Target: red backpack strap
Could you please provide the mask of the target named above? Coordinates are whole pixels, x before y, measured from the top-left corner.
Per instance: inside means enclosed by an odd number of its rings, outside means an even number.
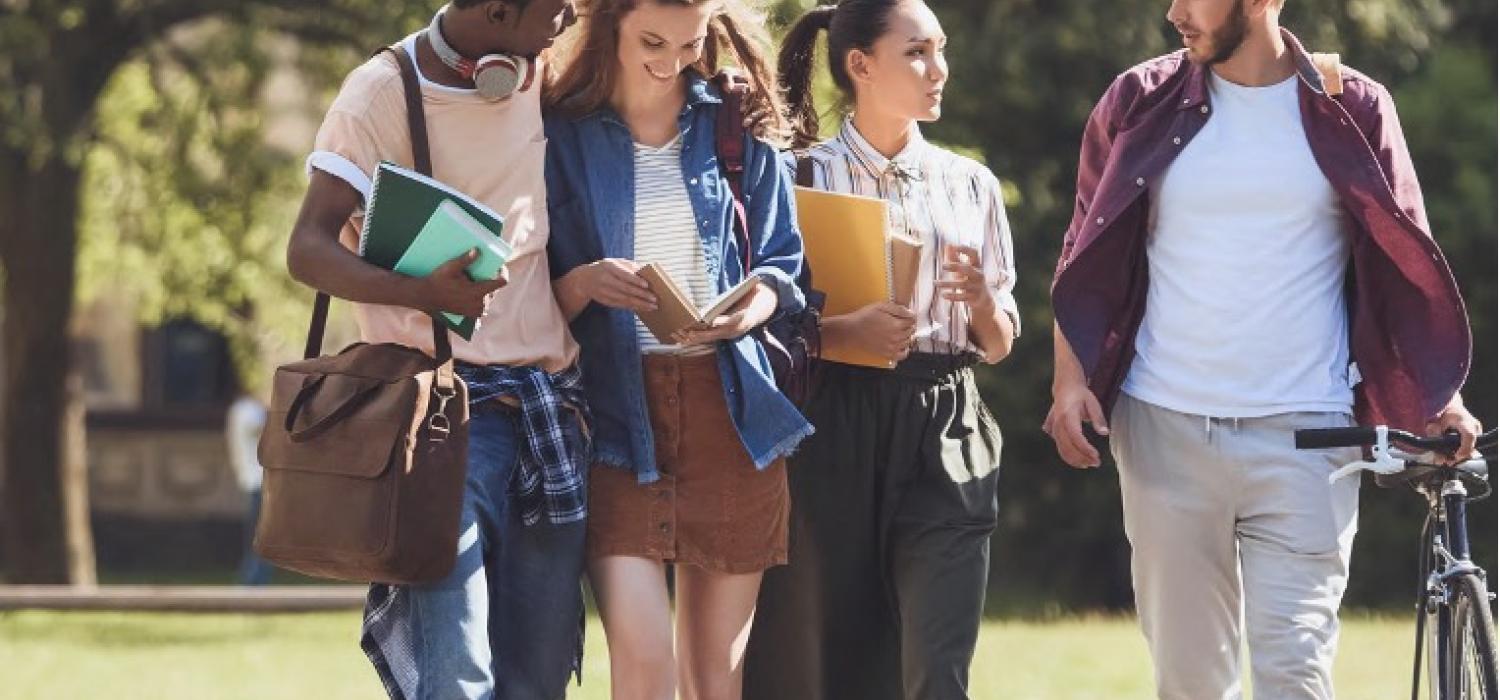
[[[741,73],[731,70],[724,70],[715,76],[714,81],[719,88],[723,102],[718,111],[716,122],[716,150],[732,195],[735,218],[735,231],[740,240],[743,257],[744,271],[748,275],[751,269],[751,249],[747,216],[744,205],[743,180],[745,165],[745,128],[743,123],[744,99],[750,88],[749,82]]]

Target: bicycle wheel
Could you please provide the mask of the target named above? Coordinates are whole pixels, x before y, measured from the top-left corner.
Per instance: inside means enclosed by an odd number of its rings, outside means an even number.
[[[1498,700],[1496,641],[1495,623],[1486,588],[1482,580],[1473,575],[1462,575],[1452,581],[1450,608],[1451,612],[1451,634],[1447,635],[1448,653],[1446,659],[1448,667],[1444,675],[1449,685],[1445,698],[1451,700]]]

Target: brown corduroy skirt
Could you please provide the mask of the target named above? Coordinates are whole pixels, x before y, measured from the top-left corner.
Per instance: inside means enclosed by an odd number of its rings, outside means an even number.
[[[588,557],[633,556],[695,566],[714,572],[732,574],[758,572],[787,562],[789,496],[784,460],[779,460],[763,470],[756,470],[729,415],[715,355],[645,355],[643,359],[646,393],[660,479],[651,484],[639,484],[633,471],[599,464],[591,470],[589,485]]]

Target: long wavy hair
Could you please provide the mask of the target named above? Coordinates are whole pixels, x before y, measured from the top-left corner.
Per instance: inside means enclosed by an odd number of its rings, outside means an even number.
[[[759,113],[761,118],[754,128],[756,138],[778,145],[784,145],[791,130],[781,98],[775,73],[769,57],[771,44],[764,16],[744,0],[582,0],[578,5],[581,26],[563,36],[550,61],[558,73],[543,86],[544,107],[567,115],[580,116],[594,112],[608,104],[619,79],[618,51],[620,21],[642,2],[692,7],[712,2],[721,3],[710,20],[701,61],[687,68],[706,78],[712,78],[724,65],[724,58],[741,71],[751,84],[744,103],[746,115]]]

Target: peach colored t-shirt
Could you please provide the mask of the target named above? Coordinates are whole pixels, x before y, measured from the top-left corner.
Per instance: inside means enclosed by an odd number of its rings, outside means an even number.
[[[510,283],[495,294],[470,342],[450,334],[455,358],[473,363],[540,367],[552,373],[573,365],[579,351],[552,292],[546,246],[549,233],[543,172],[546,143],[540,113],[538,80],[530,89],[498,102],[488,102],[471,90],[456,90],[422,80],[422,90],[435,178],[497,211],[504,217],[504,236],[516,250],[507,266]],[[353,71],[346,79],[317,134],[311,165],[341,177],[359,189],[361,179],[372,177],[380,160],[414,167],[400,71],[392,54],[381,53]],[[393,342],[433,352],[430,316],[410,308],[356,303],[356,321],[365,342]],[[346,247],[356,251],[364,214],[361,208],[345,225],[339,238]],[[404,42],[410,52],[415,42]]]

